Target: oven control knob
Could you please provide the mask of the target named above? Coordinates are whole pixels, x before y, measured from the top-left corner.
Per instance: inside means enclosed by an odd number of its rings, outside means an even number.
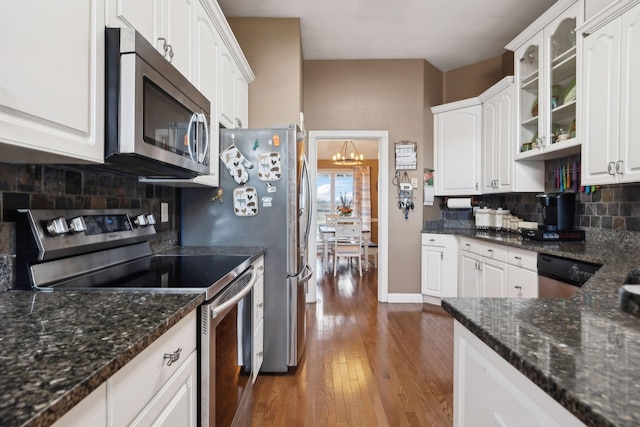
[[[46,230],[50,235],[55,236],[61,235],[70,232],[66,222],[65,218],[61,217],[49,221],[46,225]]]
[[[155,218],[153,214],[150,214],[146,216],[146,220],[148,225],[155,225],[156,223],[156,222]]]
[[[133,222],[137,227],[141,227],[147,225],[147,220],[145,216],[146,215],[140,214],[135,217]]]
[[[77,217],[72,219],[69,223],[69,230],[73,233],[79,233],[87,230],[87,227],[84,221],[83,217]]]

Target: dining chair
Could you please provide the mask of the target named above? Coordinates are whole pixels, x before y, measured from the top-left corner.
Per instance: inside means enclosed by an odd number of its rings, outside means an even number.
[[[347,257],[349,260],[354,257],[358,259],[358,267],[359,275],[362,276],[362,264],[361,260],[362,248],[362,227],[360,218],[337,218],[335,226],[334,261],[334,276],[336,276],[339,257]]]

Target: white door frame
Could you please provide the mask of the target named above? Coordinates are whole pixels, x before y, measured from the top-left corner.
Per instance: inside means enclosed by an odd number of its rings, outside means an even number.
[[[345,131],[309,131],[309,154],[310,176],[313,200],[317,200],[317,193],[316,182],[318,153],[317,149],[319,140],[342,140],[349,139],[378,140],[379,175],[378,180],[378,296],[378,302],[388,302],[388,226],[389,186],[389,144],[388,131]],[[312,303],[317,301],[317,290],[316,275],[314,274],[308,284],[306,302]],[[317,252],[317,242],[315,238],[310,238],[308,248],[308,259],[315,260]],[[311,230],[317,230],[317,214],[314,207],[311,217]],[[315,236],[315,232],[310,235]]]

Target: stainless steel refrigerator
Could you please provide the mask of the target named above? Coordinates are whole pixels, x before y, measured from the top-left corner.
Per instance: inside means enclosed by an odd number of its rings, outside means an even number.
[[[261,372],[286,372],[290,366],[297,366],[305,347],[306,329],[305,300],[307,283],[313,272],[306,258],[311,212],[311,193],[306,156],[306,144],[296,125],[279,129],[246,129],[220,130],[220,186],[223,202],[211,198],[219,193],[217,189],[188,188],[181,191],[181,244],[185,246],[266,246],[264,282],[264,359]]]

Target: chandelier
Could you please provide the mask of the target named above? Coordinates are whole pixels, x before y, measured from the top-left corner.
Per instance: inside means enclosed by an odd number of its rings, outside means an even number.
[[[363,164],[364,156],[356,148],[352,140],[346,140],[342,146],[341,150],[336,154],[332,156],[332,162],[334,165],[345,166],[352,166],[359,165]],[[351,151],[349,151],[349,144],[351,147]]]

